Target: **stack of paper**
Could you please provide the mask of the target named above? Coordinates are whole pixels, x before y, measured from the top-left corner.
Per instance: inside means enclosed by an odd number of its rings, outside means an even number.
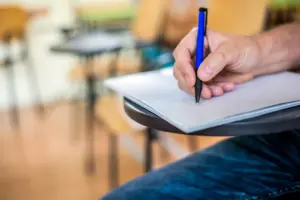
[[[269,113],[299,105],[300,105],[300,92],[292,88],[300,87],[300,75],[290,72],[286,72],[270,75],[260,77],[239,86],[232,92],[227,93],[220,97],[216,97],[209,100],[201,100],[199,104],[195,103],[194,97],[187,94],[178,89],[176,80],[172,75],[172,68],[159,71],[142,73],[110,79],[105,82],[105,86],[117,92],[162,118],[184,132],[189,133],[241,120],[247,119]]]

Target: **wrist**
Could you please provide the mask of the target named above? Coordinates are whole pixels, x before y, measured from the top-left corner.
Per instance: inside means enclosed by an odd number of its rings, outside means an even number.
[[[269,73],[269,68],[266,60],[268,56],[270,53],[272,46],[272,42],[269,42],[273,39],[269,37],[270,36],[259,34],[257,35],[251,36],[251,38],[255,44],[256,48],[255,50],[257,55],[256,59],[256,63],[254,67],[253,65],[253,76],[261,76],[261,75]]]
[[[259,54],[257,64],[255,68],[255,76],[267,74],[276,73],[293,69],[299,67],[300,61],[300,50],[299,46],[300,42],[300,38],[298,34],[300,28],[299,24],[295,23],[296,24],[290,24],[279,27],[270,31],[259,34],[252,36],[253,40],[257,45],[259,50]]]

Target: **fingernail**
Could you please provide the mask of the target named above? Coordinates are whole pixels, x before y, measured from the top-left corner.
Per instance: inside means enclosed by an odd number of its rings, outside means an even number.
[[[209,66],[205,66],[204,70],[200,70],[200,76],[203,77],[209,77],[213,75],[213,71]]]

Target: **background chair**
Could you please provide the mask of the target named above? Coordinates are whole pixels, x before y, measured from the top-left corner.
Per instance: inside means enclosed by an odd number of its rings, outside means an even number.
[[[142,0],[137,8],[130,8],[126,4],[124,9],[121,5],[117,5],[115,9],[117,10],[123,10],[124,14],[127,9],[127,15],[123,14],[121,15],[117,12],[110,11],[103,14],[100,12],[96,15],[97,10],[101,9],[100,5],[96,6],[94,5],[86,6],[77,9],[78,17],[80,22],[98,24],[98,29],[106,30],[106,24],[117,19],[121,21],[122,17],[127,19],[134,15],[134,19],[130,22],[131,26],[121,30],[126,32],[130,31],[135,36],[136,42],[143,41],[149,42],[150,40],[154,44],[159,36],[167,7],[167,1],[151,0]],[[77,82],[86,78],[88,74],[92,74],[95,78],[103,79],[112,76],[138,72],[140,71],[144,71],[144,62],[145,54],[140,50],[130,49],[132,50],[125,50],[121,48],[121,50],[115,53],[106,53],[93,60],[93,70],[89,72],[87,69],[81,66],[81,62],[76,66],[71,69],[70,74],[71,79]],[[78,28],[74,30],[70,29],[62,29],[66,34],[66,39],[71,39],[74,35],[83,33],[86,31],[92,31],[96,29],[94,26],[86,25],[91,29],[86,29]],[[71,115],[74,119],[76,126],[78,123],[77,115],[79,101],[77,99],[79,98],[74,98],[73,103],[73,111],[71,111]],[[73,125],[72,131],[76,134],[78,127]],[[136,10],[136,14],[132,14],[132,10]],[[98,19],[101,22],[94,22]],[[112,15],[112,13],[117,13],[117,15]],[[101,28],[99,24],[103,25]]]
[[[262,31],[265,23],[266,10],[269,4],[270,0],[245,0],[241,1],[237,0],[229,0],[225,1],[219,0],[209,0],[208,3],[209,9],[208,24],[208,28],[218,31],[242,35],[248,35],[255,34]],[[222,19],[222,23],[220,23],[220,19]]]
[[[22,51],[20,57],[22,61],[26,61],[29,80],[32,88],[32,95],[33,93],[37,103],[37,106],[36,106],[38,114],[43,114],[43,108],[41,104],[41,100],[35,72],[34,71],[29,53],[27,42],[26,33],[27,25],[30,18],[30,14],[26,10],[21,7],[13,5],[7,5],[3,4],[5,5],[0,6],[0,38],[3,42],[6,47],[6,58],[5,58],[2,66],[6,68],[7,74],[7,81],[9,85],[8,89],[10,101],[11,103],[12,101],[11,116],[12,123],[15,128],[19,128],[19,120],[17,106],[17,98],[15,84],[14,68],[14,63],[19,62],[12,57],[11,44],[13,40],[19,40],[23,45]]]
[[[266,20],[264,30],[268,30],[282,24],[289,23],[300,20],[300,2],[296,0],[284,0],[280,1],[276,0],[272,0],[274,1],[271,1],[269,6],[267,10]]]

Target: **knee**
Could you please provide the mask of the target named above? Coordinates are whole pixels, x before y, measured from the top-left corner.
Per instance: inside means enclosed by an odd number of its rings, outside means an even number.
[[[138,200],[143,199],[141,193],[140,195],[140,191],[138,190],[134,192],[135,191],[124,191],[119,188],[114,190],[113,190],[102,197],[101,198],[100,200]]]
[[[120,194],[118,192],[112,191],[106,194],[98,200],[117,200],[118,199],[122,200],[125,198],[120,198]]]

